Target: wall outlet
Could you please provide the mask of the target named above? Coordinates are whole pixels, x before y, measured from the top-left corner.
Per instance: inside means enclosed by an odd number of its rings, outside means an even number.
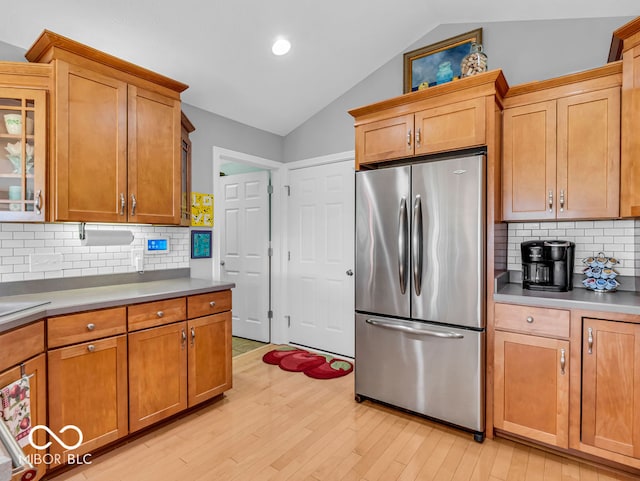
[[[41,272],[58,270],[62,270],[63,259],[63,255],[59,253],[55,254],[29,254],[29,268],[30,272]]]
[[[135,269],[136,271],[141,272],[144,270],[144,250],[141,248],[135,248],[131,250],[131,264]]]

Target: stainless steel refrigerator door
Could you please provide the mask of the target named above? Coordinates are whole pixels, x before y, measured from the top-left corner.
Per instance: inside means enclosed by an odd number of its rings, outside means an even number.
[[[476,328],[484,327],[484,305],[485,187],[484,155],[450,159],[414,165],[412,169],[412,263],[411,267],[412,293],[412,318],[422,320]]]
[[[410,317],[409,252],[410,166],[356,172],[356,229],[355,252],[356,259],[355,300],[356,310],[403,317]]]
[[[445,327],[423,322],[406,321],[356,313],[356,350],[355,393],[370,398],[479,432],[484,431],[484,332]]]

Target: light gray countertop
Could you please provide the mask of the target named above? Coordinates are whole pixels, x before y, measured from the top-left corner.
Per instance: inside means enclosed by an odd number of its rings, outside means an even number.
[[[599,293],[591,291],[581,287],[576,287],[568,292],[545,292],[526,290],[518,283],[507,283],[502,285],[499,284],[494,296],[494,302],[553,308],[574,309],[631,314],[640,316],[640,294],[634,291],[623,291]]]
[[[178,278],[144,282],[73,289],[0,297],[0,303],[5,302],[48,302],[42,305],[11,314],[0,316],[0,333],[42,318],[70,313],[139,303],[184,296],[225,290],[235,287],[234,283],[192,278]]]

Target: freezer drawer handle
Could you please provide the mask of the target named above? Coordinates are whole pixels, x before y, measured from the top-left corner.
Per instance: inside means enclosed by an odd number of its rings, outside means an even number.
[[[458,339],[465,338],[462,334],[451,332],[443,332],[421,329],[417,329],[406,326],[393,323],[388,323],[383,321],[372,319],[367,319],[365,322],[371,325],[409,333],[441,338]]]
[[[419,297],[421,293],[421,287],[423,264],[423,231],[422,214],[421,199],[420,195],[415,196],[413,219],[412,249],[413,271],[413,277],[415,293]]]
[[[404,196],[401,201],[399,213],[398,236],[398,270],[400,289],[402,295],[406,294],[407,274],[407,270],[408,238],[408,215],[406,202],[406,198]]]

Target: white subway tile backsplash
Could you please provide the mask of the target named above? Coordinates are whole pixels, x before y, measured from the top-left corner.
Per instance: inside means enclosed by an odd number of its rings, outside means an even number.
[[[43,279],[135,272],[135,268],[131,265],[130,252],[133,247],[141,248],[145,237],[151,234],[159,234],[170,237],[171,251],[167,254],[157,254],[145,257],[145,270],[176,269],[189,267],[190,250],[190,232],[188,228],[167,226],[115,225],[92,224],[90,228],[110,230],[127,228],[132,231],[135,237],[134,242],[128,246],[82,246],[79,237],[79,225],[74,223],[66,224],[36,224],[0,223],[0,282],[9,282],[26,280]],[[34,254],[63,254],[62,269],[54,271],[29,273],[28,256]]]
[[[507,260],[509,270],[522,270],[521,262],[520,243],[527,240],[548,239],[559,239],[571,241],[576,243],[574,272],[581,273],[583,268],[582,259],[603,252],[608,255],[617,257],[621,262],[616,268],[620,275],[635,275],[636,263],[640,257],[640,240],[636,241],[639,234],[635,220],[608,220],[606,221],[545,222],[533,223],[516,223],[508,225]]]

